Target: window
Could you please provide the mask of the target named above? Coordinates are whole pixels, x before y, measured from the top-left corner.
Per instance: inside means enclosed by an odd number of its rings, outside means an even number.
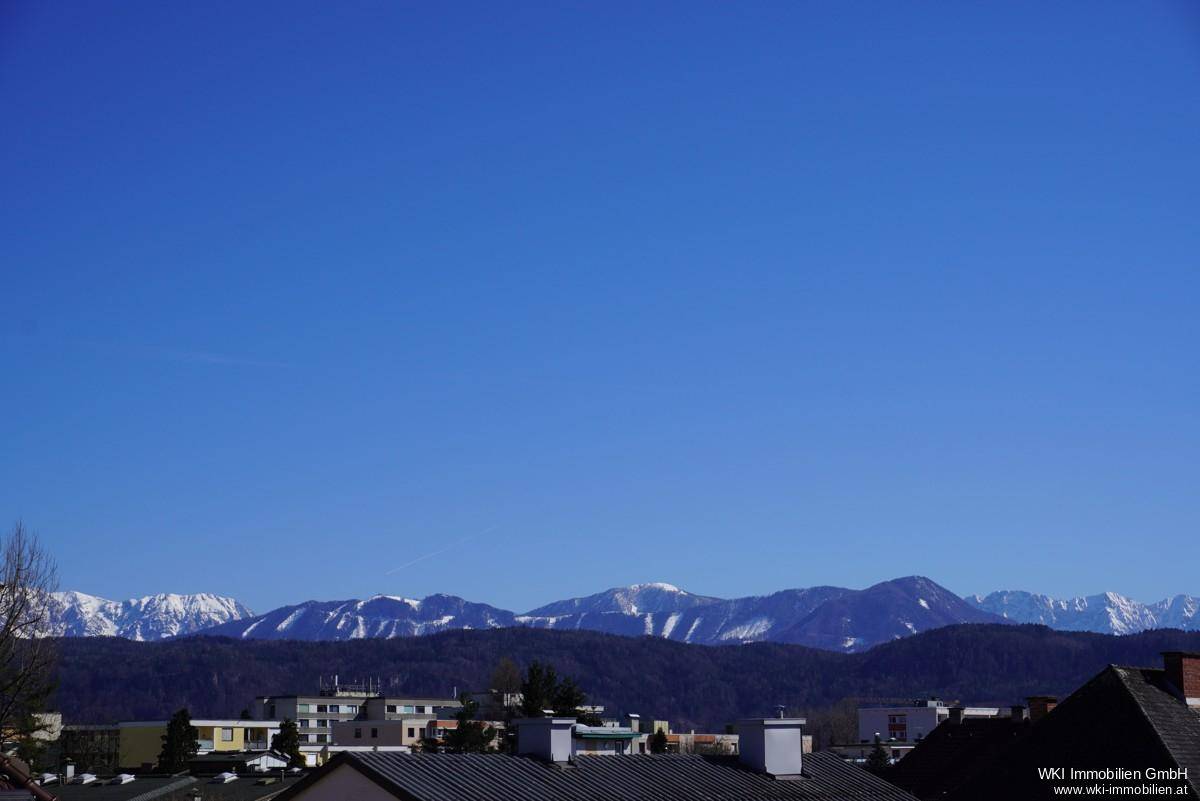
[[[330,704],[327,711],[330,713],[337,714],[339,711],[339,706],[335,704]]]
[[[352,713],[356,714],[359,710],[359,705],[342,705],[342,711],[348,713]]]
[[[234,739],[234,728],[221,728],[221,742],[232,742]]]
[[[326,705],[318,705],[316,711],[319,713],[325,713],[328,711]]]
[[[318,728],[324,728],[328,727],[329,723],[328,719],[317,719],[316,723]]]
[[[354,730],[354,739],[362,739],[362,729],[356,727]]]
[[[373,739],[378,737],[378,729],[374,727],[372,728],[371,729],[371,738],[374,738]]]
[[[311,724],[311,720],[307,719],[300,719],[298,722],[298,726],[303,729],[310,728]]]
[[[388,704],[390,705],[386,705],[386,713],[397,713],[397,706],[393,704]]]
[[[329,742],[329,736],[326,734],[317,734],[316,737],[316,742],[321,743],[325,743]]]
[[[402,712],[407,713],[415,713],[415,707],[411,705],[404,705],[402,708]]]
[[[415,727],[409,727],[407,731],[407,735],[409,739],[415,738]]]
[[[311,704],[303,703],[298,705],[298,712],[307,713],[311,711]],[[272,710],[272,718],[274,714]]]

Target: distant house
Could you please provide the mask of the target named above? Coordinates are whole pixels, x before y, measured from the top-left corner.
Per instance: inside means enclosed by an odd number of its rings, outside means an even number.
[[[1009,707],[948,705],[937,697],[926,699],[918,699],[907,705],[877,705],[861,707],[858,711],[858,743],[863,744],[873,744],[877,740],[881,742],[919,742],[939,725],[955,715],[960,719],[993,718],[1010,715]]]
[[[415,738],[407,736],[408,729],[413,729],[417,740],[421,735],[416,731],[443,712],[457,710],[461,705],[458,700],[445,698],[387,696],[376,683],[349,684],[339,682],[335,676],[333,681],[321,686],[317,694],[265,696],[257,697],[250,709],[253,717],[264,719],[290,719],[296,722],[300,733],[301,749],[309,765],[318,765],[321,754],[338,750],[326,746],[336,745],[342,734],[335,734],[335,726],[352,721],[412,721],[404,725],[406,746]]]
[[[801,720],[774,719],[745,721],[740,725],[742,756],[656,755],[601,756],[576,753],[572,733],[576,721],[568,718],[537,718],[516,721],[519,754],[411,754],[343,753],[278,797],[280,801],[393,801],[441,801],[448,798],[457,801],[592,801],[596,799],[621,799],[625,801],[693,801],[698,798],[727,799],[838,801],[914,801],[914,797],[867,772],[828,754],[802,754]]]
[[[1200,654],[1166,651],[1162,669],[1110,665],[1057,706],[1045,697],[1031,698],[1029,722],[1014,718],[1006,725],[964,721],[957,727],[945,723],[890,772],[889,779],[924,799],[947,799],[951,801],[989,801],[993,799],[1046,799],[1062,797],[1061,788],[1105,786],[1130,794],[1200,799]]]
[[[279,730],[280,721],[272,720],[194,719],[190,722],[197,731],[198,755],[219,752],[264,751],[269,749],[272,738]],[[120,722],[117,726],[119,737],[118,767],[131,771],[151,769],[157,763],[169,722],[165,720]]]

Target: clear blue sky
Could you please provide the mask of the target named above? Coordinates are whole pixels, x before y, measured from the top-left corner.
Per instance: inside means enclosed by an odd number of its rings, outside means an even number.
[[[1064,595],[1114,589],[1144,600],[1200,589],[1200,313],[1200,9],[1195,2],[1005,2],[985,3],[12,3],[0,5],[2,315],[0,319],[0,514],[36,529],[58,555],[62,586],[117,598],[161,591],[228,593],[261,610],[298,600],[445,591],[515,609],[627,582],[661,580],[724,596],[824,583],[854,586],[920,572],[961,593],[1016,587]]]

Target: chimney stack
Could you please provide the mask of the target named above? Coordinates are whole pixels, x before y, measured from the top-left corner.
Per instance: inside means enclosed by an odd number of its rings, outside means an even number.
[[[759,773],[764,773],[778,779],[799,778],[802,772],[803,739],[802,728],[807,721],[802,718],[768,718],[742,720],[738,722],[739,741],[738,745],[739,757],[742,763]]]
[[[1189,707],[1200,707],[1200,652],[1169,651],[1162,653],[1167,679]]]
[[[1029,714],[1029,718],[1032,722],[1036,722],[1048,715],[1057,705],[1058,701],[1057,697],[1053,696],[1031,696],[1026,699],[1028,704]]]
[[[957,706],[950,708],[948,720],[951,725],[960,725],[963,721],[965,712],[965,708],[961,706]]]
[[[1023,721],[1026,717],[1026,711],[1024,706],[1020,705],[1011,705],[1011,719],[1015,722]]]
[[[541,718],[523,718],[512,721],[517,731],[517,754],[531,756],[550,763],[564,764],[570,761],[572,754],[572,731],[576,722],[575,718],[545,717]]]

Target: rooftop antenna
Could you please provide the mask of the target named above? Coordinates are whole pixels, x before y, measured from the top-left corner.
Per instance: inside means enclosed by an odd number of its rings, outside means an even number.
[[[785,716],[785,706],[781,704],[775,706],[776,712],[776,717],[782,720]]]

